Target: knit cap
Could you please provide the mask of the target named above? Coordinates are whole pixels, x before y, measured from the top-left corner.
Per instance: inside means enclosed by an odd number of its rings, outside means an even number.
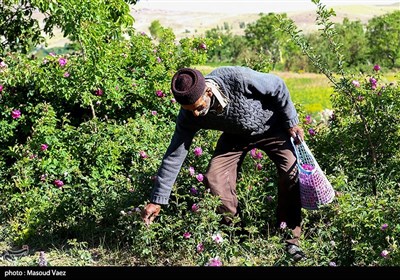
[[[182,68],[176,72],[172,79],[171,84],[171,89],[173,94],[176,101],[182,105],[191,105],[195,103],[203,94],[206,86],[204,77],[201,72],[195,69],[189,68]]]

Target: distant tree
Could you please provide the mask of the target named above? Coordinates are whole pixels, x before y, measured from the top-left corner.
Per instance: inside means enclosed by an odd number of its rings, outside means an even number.
[[[149,29],[151,35],[154,39],[158,39],[163,32],[163,28],[159,20],[156,20],[152,21],[150,26]]]
[[[365,27],[359,20],[355,21],[351,21],[347,18],[345,18],[342,23],[331,24],[332,33],[337,43],[336,47],[340,49],[341,58],[344,64],[342,67],[349,68],[359,67],[369,63],[367,55],[369,50],[367,38],[364,31]],[[329,67],[333,69],[337,67],[337,61],[338,59],[335,53],[336,52],[326,51],[333,47],[323,36],[317,32],[308,35],[307,38],[310,43],[316,51]],[[311,66],[312,71],[318,71]]]
[[[381,65],[385,65],[391,68],[398,67],[400,63],[400,44],[399,46],[400,38],[400,11],[397,11],[373,18],[368,22],[367,27],[366,34],[370,51],[369,55],[373,63],[380,63]]]
[[[212,39],[220,44],[214,46],[214,49],[208,51],[208,60],[212,62],[223,62],[234,63],[238,62],[238,57],[246,47],[246,43],[244,37],[238,35],[234,35],[229,31],[220,31],[215,28],[205,31],[205,37],[211,39]]]
[[[359,20],[355,21],[351,21],[347,18],[345,18],[342,24],[335,24],[336,34],[337,32],[336,38],[341,44],[342,54],[347,67],[356,67],[366,63],[367,61],[368,43],[364,29],[366,28]]]
[[[296,44],[293,40],[288,40],[283,44],[282,45],[282,64],[283,70],[288,71],[305,71],[309,72],[310,68],[310,66],[308,62],[308,59],[303,55],[301,50]]]
[[[279,24],[278,19],[274,13],[270,13],[266,15],[261,13],[259,19],[254,23],[248,24],[245,30],[245,37],[247,42],[251,49],[257,53],[260,53],[268,56],[273,64],[272,67],[274,70],[279,62],[279,64],[284,64],[285,59],[290,59],[290,53],[285,52],[293,48],[296,48],[294,44],[289,40],[289,36],[284,32],[279,29]],[[287,18],[287,14],[280,14],[280,17]],[[292,47],[286,48],[287,44],[291,44]]]
[[[231,29],[229,23],[228,22],[224,22],[223,25],[223,30],[226,30],[227,31]]]

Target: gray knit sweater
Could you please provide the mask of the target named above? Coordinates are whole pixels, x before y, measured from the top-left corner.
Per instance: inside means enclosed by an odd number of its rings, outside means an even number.
[[[196,132],[201,129],[211,129],[250,138],[262,135],[273,125],[279,125],[289,128],[298,124],[299,122],[296,110],[291,100],[289,92],[283,80],[273,74],[261,73],[246,67],[234,66],[218,67],[204,78],[214,80],[219,86],[221,90],[230,100],[223,112],[218,114],[214,111],[209,111],[205,116],[194,117],[191,111],[181,109],[177,117],[175,130],[169,146],[162,160],[150,199],[151,203],[168,204],[171,190],[187,154]]]

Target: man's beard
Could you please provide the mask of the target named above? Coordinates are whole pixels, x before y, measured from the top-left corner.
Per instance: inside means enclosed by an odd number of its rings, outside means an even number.
[[[212,97],[208,97],[210,98],[207,98],[206,102],[207,106],[200,111],[198,115],[199,116],[205,116],[209,111],[211,107],[211,101]]]

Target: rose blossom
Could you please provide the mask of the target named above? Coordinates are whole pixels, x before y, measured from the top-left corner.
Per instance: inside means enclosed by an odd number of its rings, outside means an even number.
[[[13,110],[11,114],[13,119],[17,119],[21,117],[21,111],[17,109],[15,110]]]
[[[67,63],[67,59],[65,58],[59,58],[58,61],[60,66],[62,67],[66,65]]]
[[[196,179],[200,182],[202,182],[204,178],[203,174],[199,173],[200,174],[196,175]]]
[[[199,243],[196,247],[196,250],[198,253],[202,253],[200,252],[204,251],[204,247],[203,243]]]
[[[201,147],[196,147],[194,150],[195,157],[196,156],[198,157],[201,156],[203,152]]]
[[[378,71],[382,68],[377,64],[375,66],[374,64],[373,70]]]
[[[55,180],[54,183],[56,186],[60,188],[64,185],[63,181],[59,180]]]
[[[47,144],[41,144],[41,149],[42,151],[47,150],[48,146]]]
[[[205,265],[207,266],[213,266],[217,267],[222,266],[222,263],[218,256],[214,257],[216,258],[212,258],[210,259],[208,264]]]

